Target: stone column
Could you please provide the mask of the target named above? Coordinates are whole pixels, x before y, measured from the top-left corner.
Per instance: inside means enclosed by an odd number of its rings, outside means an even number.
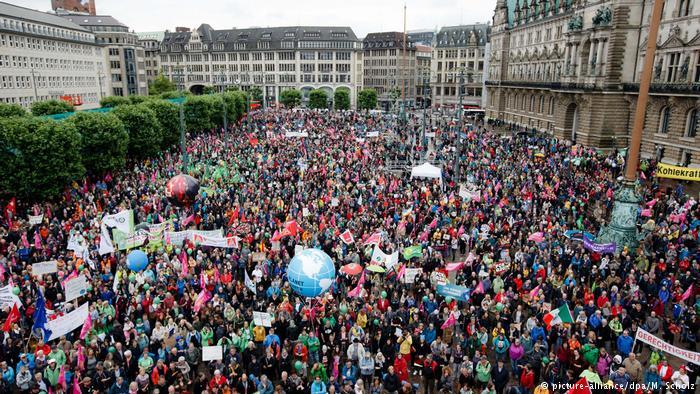
[[[567,75],[570,73],[569,69],[571,62],[571,45],[567,44],[565,48],[565,53],[564,57],[565,61],[564,67],[564,74]]]
[[[595,41],[591,41],[590,40],[588,61],[586,67],[588,71],[587,72],[588,75],[594,74],[595,66],[593,63],[593,56],[596,51],[596,46],[600,46],[600,42],[597,40]]]
[[[596,73],[596,77],[602,75],[603,71],[604,61],[603,62],[604,51],[604,47],[607,41],[603,39],[599,41],[597,49]]]

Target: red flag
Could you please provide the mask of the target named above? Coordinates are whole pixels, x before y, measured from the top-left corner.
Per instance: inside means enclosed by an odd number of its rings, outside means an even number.
[[[92,319],[90,314],[88,314],[88,316],[85,322],[84,323],[80,333],[80,339],[84,339],[92,328],[93,324],[92,323]]]
[[[271,239],[272,242],[278,242],[282,239],[283,235],[277,230],[276,229]]]
[[[82,392],[78,383],[78,381],[77,377],[74,376],[73,393],[71,394],[82,394]]]
[[[450,313],[450,314],[446,321],[442,324],[441,329],[445,329],[454,326],[456,323],[456,319],[453,313]]]
[[[301,229],[298,225],[295,219],[290,221],[286,222],[284,226],[284,230],[293,236],[296,236],[299,231],[301,231]]]
[[[188,224],[192,223],[194,221],[195,217],[194,213],[184,220],[182,222],[182,227],[184,228],[188,226]]]
[[[459,270],[460,269],[464,266],[464,262],[457,262],[453,263],[447,264],[446,269],[446,271],[450,272]]]
[[[340,238],[344,243],[349,245],[350,244],[354,243],[354,238],[350,230],[349,229],[347,230],[341,234],[340,233]]]
[[[566,393],[567,394],[592,394],[592,391],[586,378],[582,377],[574,384],[573,388],[569,389]]]
[[[692,296],[694,292],[693,289],[694,291],[693,285],[695,284],[691,284],[686,291],[682,294],[681,299],[681,301],[684,301],[691,297],[691,294]]]
[[[406,265],[404,264],[402,264],[397,273],[397,281],[400,281],[405,274],[406,270]]]
[[[195,313],[198,313],[202,306],[211,299],[211,294],[205,289],[203,289],[199,294],[196,300],[195,301],[193,309]]]
[[[535,296],[537,296],[541,287],[541,285],[539,285],[530,291],[529,295],[532,300]]]
[[[472,293],[473,294],[484,293],[484,288],[483,281],[480,281],[479,283]]]
[[[12,324],[16,323],[20,318],[21,316],[16,303],[13,306],[11,311],[8,316],[6,321],[3,326],[2,330],[5,332],[10,332]]]
[[[376,232],[370,236],[365,240],[363,244],[366,245],[372,244],[377,245],[381,242],[381,232]]]

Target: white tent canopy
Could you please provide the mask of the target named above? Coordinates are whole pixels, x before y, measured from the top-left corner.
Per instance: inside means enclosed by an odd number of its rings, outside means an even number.
[[[411,173],[411,178],[432,178],[439,179],[442,183],[442,172],[440,168],[433,165],[427,162],[412,168]]]

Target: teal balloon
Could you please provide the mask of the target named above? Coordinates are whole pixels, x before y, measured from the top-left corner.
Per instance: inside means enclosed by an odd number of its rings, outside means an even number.
[[[297,372],[301,372],[303,368],[303,363],[301,361],[297,360],[294,365],[295,369]]]
[[[453,300],[454,299],[450,296],[447,296],[445,299],[445,300],[447,303],[451,303]]]
[[[19,295],[20,293],[20,288],[18,287],[13,287],[13,289],[12,290],[14,295]]]
[[[386,299],[387,297],[387,293],[386,291],[382,291],[381,294],[381,298]]]
[[[298,294],[304,297],[311,298],[318,296],[327,291],[333,284],[336,278],[336,273],[334,264],[330,257],[324,252],[318,249],[305,249],[296,254],[289,263],[287,270],[288,280],[293,291]]]
[[[496,306],[496,310],[500,312],[501,311],[504,309],[504,304],[503,304],[499,302]]]
[[[137,272],[141,271],[147,267],[148,263],[148,258],[146,254],[142,251],[138,250],[134,250],[127,255],[127,267],[131,270]]]

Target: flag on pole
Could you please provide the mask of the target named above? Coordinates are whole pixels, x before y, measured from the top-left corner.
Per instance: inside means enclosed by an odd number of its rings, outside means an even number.
[[[362,275],[359,280],[357,285],[354,289],[346,294],[350,297],[358,297],[361,293],[362,287],[365,281],[366,277],[365,271],[363,271]]]
[[[80,340],[84,339],[92,328],[93,325],[91,316],[88,312],[88,317],[84,323],[80,333]]]
[[[46,314],[46,309],[45,300],[42,292],[39,289],[37,299],[35,305],[35,310],[33,316],[34,323],[32,327],[32,332],[35,332],[37,330],[41,330],[43,334],[43,338],[42,339],[46,342],[51,335],[51,331],[46,328],[46,323],[48,322]]]
[[[681,301],[685,301],[686,300],[692,296],[694,291],[694,284],[691,284],[686,291],[682,294],[681,299]]]
[[[405,275],[406,269],[406,265],[404,264],[402,264],[397,273],[397,281],[400,281],[403,277]]]
[[[541,290],[541,285],[539,285],[532,289],[529,294],[530,298],[531,299],[535,298],[534,297],[538,295],[540,288]]]
[[[347,245],[354,243],[354,239],[353,235],[349,229],[345,231],[339,236],[342,242],[343,242]]]
[[[548,314],[544,315],[543,319],[547,326],[547,329],[551,329],[552,326],[561,324],[568,323],[572,324],[574,320],[570,310],[566,303],[560,307],[549,312]]]
[[[592,394],[592,391],[588,382],[586,378],[585,377],[581,377],[574,385],[573,387],[566,392],[566,394]]]
[[[211,295],[209,291],[205,289],[202,289],[198,295],[197,299],[196,299],[194,304],[193,309],[195,313],[198,313],[202,306],[211,299]]]
[[[78,383],[77,375],[76,377],[74,374],[74,379],[73,390],[72,394],[82,394],[82,392]]]
[[[244,269],[245,275],[245,286],[254,294],[256,294],[256,287],[252,280],[250,278],[247,272],[248,271]]]
[[[288,233],[292,236],[296,236],[301,229],[298,225],[296,221],[297,220],[293,220],[286,222],[284,225],[284,233]]]
[[[422,246],[420,245],[416,245],[405,248],[403,251],[403,256],[405,260],[409,260],[412,258],[417,258],[422,256]]]
[[[445,329],[454,326],[456,323],[456,319],[455,315],[451,312],[449,316],[443,324],[442,323],[441,329]]]
[[[472,295],[480,293],[483,294],[484,292],[484,288],[483,281],[480,281],[476,288],[472,291]]]
[[[7,318],[6,321],[3,326],[2,331],[9,333],[13,324],[19,321],[19,320],[21,316],[16,303],[13,305],[12,309]]]
[[[378,245],[381,241],[382,236],[381,232],[375,232],[366,239],[363,243],[363,245],[367,245],[371,244]]]
[[[451,263],[447,264],[446,269],[446,271],[450,272],[459,270],[460,269],[464,266],[464,262],[453,262],[455,263]]]

